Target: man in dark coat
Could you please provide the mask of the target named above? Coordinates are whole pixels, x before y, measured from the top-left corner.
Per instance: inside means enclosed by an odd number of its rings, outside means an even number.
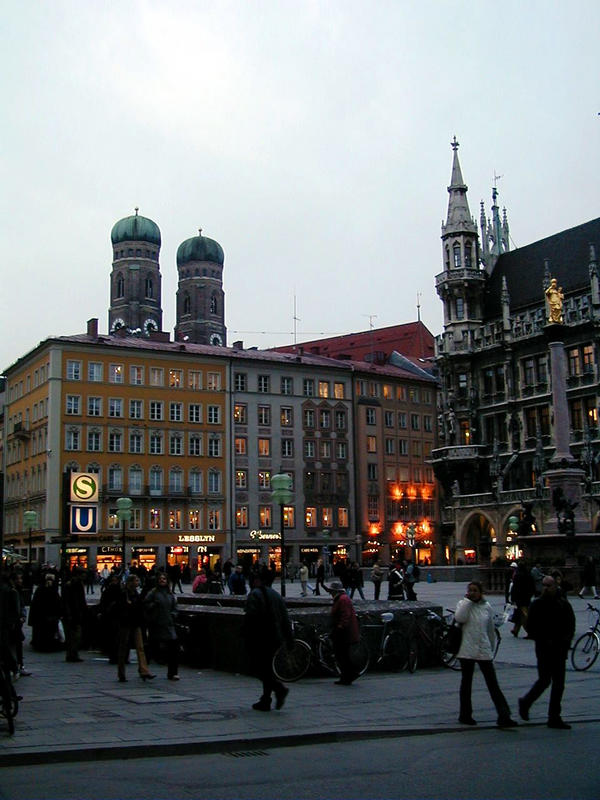
[[[529,635],[535,642],[538,671],[538,678],[527,694],[519,699],[519,711],[521,718],[528,721],[530,707],[552,683],[548,715],[548,727],[560,729],[570,729],[570,725],[561,719],[561,703],[565,681],[566,661],[570,644],[575,632],[575,617],[570,603],[559,591],[555,579],[547,575],[543,580],[542,595],[533,602],[530,608],[528,620]]]
[[[66,651],[65,662],[82,662],[79,652],[87,610],[85,591],[83,583],[83,570],[76,566],[72,572],[71,578],[65,584],[62,591],[63,622],[65,634],[65,643]]]
[[[358,643],[360,636],[358,620],[351,599],[347,594],[341,581],[333,580],[326,589],[333,595],[333,605],[331,611],[331,635],[334,653],[340,669],[340,679],[334,683],[341,685],[350,685],[358,676],[356,669],[352,663],[351,654],[352,645]]]
[[[293,638],[286,605],[281,596],[274,590],[263,583],[260,574],[253,574],[253,587],[247,598],[245,608],[244,631],[245,644],[253,672],[262,683],[263,691],[259,700],[252,705],[253,709],[266,712],[271,710],[272,692],[276,699],[276,709],[281,709],[289,691],[273,674],[272,664],[274,654],[284,642],[291,647]]]
[[[513,628],[510,630],[513,636],[517,637],[521,626],[528,630],[528,624],[527,624],[530,602],[535,593],[535,583],[529,571],[524,563],[520,562],[514,575],[512,585],[510,597],[511,601],[516,607],[513,616]]]

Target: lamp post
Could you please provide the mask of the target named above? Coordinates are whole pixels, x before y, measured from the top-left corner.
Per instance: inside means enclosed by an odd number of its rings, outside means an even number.
[[[23,514],[24,526],[27,531],[29,536],[28,543],[28,559],[30,572],[32,569],[32,530],[37,527],[38,515],[35,510],[26,510]]]
[[[127,497],[122,497],[117,499],[116,503],[117,507],[117,516],[121,523],[122,537],[122,575],[124,575],[126,566],[126,525],[131,519],[133,501]]]
[[[281,596],[286,597],[285,576],[285,545],[284,522],[284,506],[290,502],[292,498],[292,479],[288,474],[280,473],[272,476],[271,481],[273,501],[280,506],[281,551]]]
[[[411,553],[413,564],[415,563],[415,551],[416,531],[416,527],[414,523],[408,523],[406,530],[406,537],[408,545],[411,549]]]

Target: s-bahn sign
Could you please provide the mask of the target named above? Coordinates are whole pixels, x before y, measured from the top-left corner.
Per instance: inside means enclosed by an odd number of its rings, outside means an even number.
[[[76,473],[71,473],[70,492],[70,498],[71,502],[82,503],[97,503],[99,499],[99,489],[98,476],[93,473]]]

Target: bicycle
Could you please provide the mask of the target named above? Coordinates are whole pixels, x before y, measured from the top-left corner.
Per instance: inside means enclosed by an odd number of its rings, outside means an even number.
[[[15,727],[14,722],[14,718],[18,712],[18,705],[20,697],[16,692],[13,685],[10,671],[4,660],[0,662],[0,717],[4,717],[7,722],[9,735],[14,734]]]
[[[312,663],[325,672],[332,675],[339,675],[340,671],[334,653],[333,643],[328,633],[319,633],[316,626],[303,625],[296,621],[292,621],[292,627],[295,638],[290,648],[285,644],[280,647],[274,655],[272,665],[274,675],[283,682],[294,682],[305,676]],[[369,651],[361,637],[361,641],[351,647],[351,659],[359,677],[367,670],[369,662]]]
[[[571,662],[574,669],[578,671],[584,671],[590,668],[595,662],[598,656],[600,649],[600,610],[588,603],[587,605],[590,622],[589,630],[583,634],[578,638],[573,646],[571,653]]]
[[[408,644],[406,639],[398,628],[390,629],[390,625],[395,619],[393,612],[383,612],[380,616],[382,625],[367,624],[362,626],[363,630],[368,629],[381,631],[379,641],[377,648],[375,666],[382,665],[394,671],[400,671],[406,668],[408,661]]]
[[[407,668],[410,673],[414,673],[418,667],[419,647],[419,638],[431,652],[436,662],[443,661],[442,657],[445,628],[445,622],[437,613],[427,609],[425,617],[431,625],[427,626],[422,623],[414,612],[408,612],[409,620],[409,628],[407,636],[408,646]]]

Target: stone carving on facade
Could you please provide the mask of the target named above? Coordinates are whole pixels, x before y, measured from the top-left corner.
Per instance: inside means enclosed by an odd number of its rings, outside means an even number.
[[[556,278],[552,278],[548,287],[545,291],[545,294],[548,301],[549,311],[548,322],[555,324],[563,324],[563,308],[564,296],[562,288],[558,286]]]

